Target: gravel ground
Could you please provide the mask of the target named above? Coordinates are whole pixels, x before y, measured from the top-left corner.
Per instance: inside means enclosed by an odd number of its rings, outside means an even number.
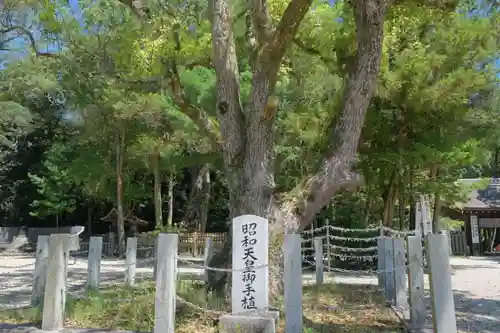
[[[488,333],[500,333],[500,257],[494,258],[451,258],[451,265],[453,269],[452,281],[454,290],[458,332],[463,333],[475,332]],[[0,257],[0,309],[5,308],[28,306],[32,284],[31,284],[34,261],[33,257],[22,257],[18,256],[4,257]],[[84,289],[87,272],[87,264],[85,259],[79,259],[75,261],[71,260],[68,269],[68,289],[71,293]],[[101,273],[103,284],[114,284],[123,282],[124,260],[104,259],[102,263]],[[360,275],[352,276],[344,274],[334,274],[333,281],[337,283],[356,284],[377,284],[376,276]],[[152,275],[151,260],[147,264],[141,265],[144,260],[138,262],[137,277],[150,279]],[[15,330],[11,327],[0,325],[0,333],[41,333],[41,331],[26,327]],[[203,273],[199,268],[195,268],[184,265],[179,265],[180,274],[195,275],[199,276]],[[67,330],[63,333],[102,333],[106,332],[119,333],[128,333],[130,332],[104,331]],[[314,277],[312,273],[307,273],[303,275],[304,283],[314,283]],[[426,289],[428,290],[428,280],[426,276]]]
[[[35,259],[31,256],[0,256],[0,309],[11,308],[25,307],[29,305]],[[77,293],[84,290],[86,284],[87,272],[87,260],[80,258],[70,258],[68,268],[68,275],[67,288],[70,293]],[[103,259],[101,262],[101,286],[124,283],[124,276],[125,264],[124,260],[114,259]],[[136,282],[145,279],[152,279],[153,271],[152,267],[153,263],[152,259],[138,259],[136,273]],[[200,269],[191,267],[180,262],[178,268],[181,275],[193,276],[196,278],[203,273]],[[184,257],[180,256],[182,260],[189,260],[194,263],[203,258]]]
[[[500,332],[500,257],[489,257],[487,258],[477,257],[475,258],[452,258],[451,265],[454,271],[452,278],[454,293],[458,332],[478,332],[487,333]]]

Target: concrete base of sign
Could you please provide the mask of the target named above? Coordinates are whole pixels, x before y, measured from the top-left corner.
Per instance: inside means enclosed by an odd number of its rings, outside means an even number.
[[[222,333],[276,333],[276,322],[275,317],[271,315],[267,316],[256,316],[234,315],[224,315],[219,318],[219,332]]]
[[[279,325],[280,316],[279,314],[279,310],[274,308],[270,308],[267,312],[265,316],[266,316],[274,318],[276,327],[280,326]]]

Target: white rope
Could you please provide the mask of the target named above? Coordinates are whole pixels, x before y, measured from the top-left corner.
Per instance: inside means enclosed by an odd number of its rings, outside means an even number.
[[[333,272],[337,272],[350,274],[365,275],[377,275],[383,273],[390,273],[399,271],[403,270],[405,271],[407,270],[409,266],[405,265],[400,267],[395,267],[391,269],[369,270],[352,270],[333,267],[329,267],[325,266],[324,268],[328,271]],[[316,267],[315,263],[307,260],[303,260],[305,263],[311,265],[306,268]]]
[[[17,269],[30,267],[35,265],[35,262],[31,262],[31,263],[20,265],[1,265],[0,263],[0,268],[9,269]]]
[[[329,238],[333,240],[340,241],[360,242],[373,242],[378,240],[380,236],[374,237],[363,238],[349,237],[345,237],[339,236],[329,235]]]
[[[328,226],[331,230],[345,232],[365,232],[367,233],[372,232],[376,232],[380,230],[380,227],[370,228],[361,229],[351,228],[345,228],[334,226]]]
[[[378,249],[379,248],[375,246],[373,247],[361,248],[357,248],[347,247],[336,245],[330,245],[330,248],[334,250],[336,250],[348,252],[360,252],[360,253],[364,252],[368,252],[377,251]]]
[[[269,266],[266,264],[255,266],[249,266],[241,269],[237,269],[227,268],[229,269],[221,268],[217,268],[204,265],[196,264],[187,260],[182,260],[184,259],[177,258],[177,260],[186,264],[187,264],[192,267],[201,269],[206,270],[218,272],[226,272],[230,273],[237,272],[245,272],[249,270],[249,269],[254,270],[264,268]]]
[[[374,260],[378,258],[378,255],[366,256],[360,256],[344,254],[334,253],[330,253],[331,256],[338,258],[343,261],[345,261],[351,259],[357,261],[370,261]]]
[[[381,227],[363,228],[365,229],[353,228],[346,228],[335,226],[327,225],[313,229],[303,230],[301,234],[309,235],[323,231],[325,231],[327,228],[334,231],[345,232],[356,232],[360,233],[363,232],[368,233],[380,231]],[[404,235],[414,235],[416,231],[410,231],[396,230],[385,226],[381,228],[387,232],[391,234],[399,235],[403,236]]]

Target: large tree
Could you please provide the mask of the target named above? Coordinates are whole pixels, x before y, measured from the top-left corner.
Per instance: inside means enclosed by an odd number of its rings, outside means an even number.
[[[81,0],[88,5],[84,16],[89,30],[95,33],[94,43],[99,44],[99,50],[92,51],[92,57],[98,65],[94,71],[81,71],[86,79],[77,81],[78,87],[97,78],[87,73],[108,73],[106,84],[113,85],[113,89],[122,86],[125,91],[144,89],[156,92],[168,90],[172,102],[196,124],[211,141],[213,149],[222,153],[229,196],[230,216],[252,214],[268,218],[272,223],[272,240],[279,240],[285,228],[293,230],[305,228],[340,189],[359,186],[361,177],[351,170],[356,158],[359,138],[378,74],[381,60],[385,18],[392,5],[405,6],[404,1],[386,0],[362,0],[340,1],[331,6],[328,1],[316,5],[323,10],[340,11],[343,28],[338,31],[349,40],[343,49],[333,49],[342,79],[342,92],[331,91],[341,99],[337,109],[331,111],[331,120],[320,134],[322,143],[316,148],[322,153],[317,168],[303,179],[297,187],[288,193],[275,193],[275,152],[278,103],[276,87],[283,74],[284,63],[292,44],[304,46],[296,37],[303,19],[318,19],[310,9],[312,0],[230,2],[229,0],[210,0],[208,6],[202,1],[160,3],[144,1],[120,0],[115,2],[101,1],[95,2]],[[215,70],[215,107],[207,107],[190,99],[186,73],[197,65]],[[64,29],[77,28],[82,24],[60,23],[60,11],[46,5],[43,18],[50,33],[60,35]],[[281,272],[281,246],[271,248],[272,273],[278,282]],[[455,10],[456,1],[438,0],[407,1],[437,7],[445,10]],[[72,53],[79,53],[82,48],[74,34],[66,34],[65,42]],[[219,258],[227,260],[230,247],[229,242]],[[67,68],[73,68],[76,62],[73,57]],[[215,108],[217,122],[211,115]],[[120,11],[116,6],[119,2],[123,5]],[[107,10],[110,14],[101,14]]]
[[[356,158],[359,138],[378,74],[381,60],[385,17],[394,0],[354,0],[341,2],[346,21],[354,22],[354,50],[344,62],[345,68],[342,100],[337,114],[328,126],[325,143],[321,148],[323,157],[314,173],[307,176],[296,189],[287,195],[276,196],[274,177],[276,112],[279,107],[275,92],[283,60],[292,44],[302,22],[310,10],[313,0],[292,0],[287,5],[282,2],[274,7],[284,7],[281,17],[271,16],[267,0],[251,1],[239,6],[227,0],[210,0],[209,18],[211,22],[212,60],[216,75],[216,103],[217,119],[220,125],[220,136],[206,111],[188,103],[184,95],[174,62],[170,62],[167,73],[174,99],[182,110],[191,115],[193,119],[204,131],[215,139],[214,145],[222,152],[229,193],[229,205],[231,216],[252,214],[268,218],[272,223],[271,240],[279,239],[285,228],[293,230],[305,228],[340,189],[359,186],[361,176],[351,171]],[[246,16],[247,29],[248,65],[251,75],[251,86],[247,101],[243,98],[240,75],[242,63],[238,53],[235,23],[236,16]],[[281,274],[281,248],[271,249],[271,274],[278,278]],[[136,2],[122,0],[142,21],[150,15],[144,6],[138,6]],[[457,1],[421,1],[421,3],[454,10]],[[227,251],[222,251],[221,257],[227,258]],[[280,11],[275,9],[273,15]],[[230,249],[228,242],[226,250]]]

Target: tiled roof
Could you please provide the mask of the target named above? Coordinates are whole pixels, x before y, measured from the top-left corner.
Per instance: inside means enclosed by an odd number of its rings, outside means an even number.
[[[460,179],[459,182],[460,183],[467,186],[471,186],[472,188],[470,192],[468,201],[460,205],[460,209],[500,209],[500,179],[494,178],[489,180],[487,179]]]

